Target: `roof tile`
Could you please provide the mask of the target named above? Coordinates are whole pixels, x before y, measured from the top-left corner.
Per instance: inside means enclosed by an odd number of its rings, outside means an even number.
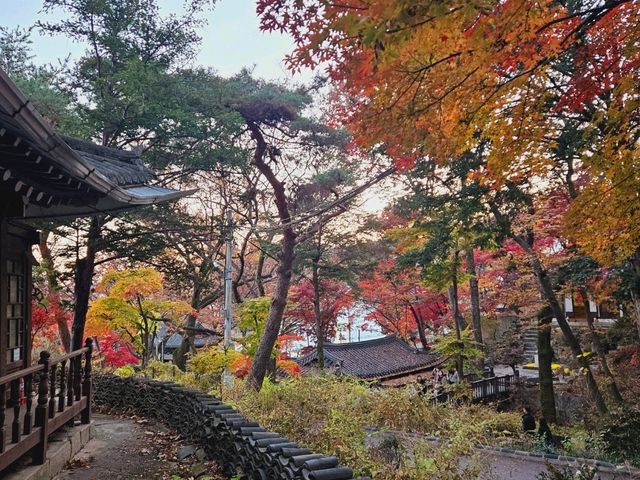
[[[341,365],[341,372],[366,379],[383,377],[438,365],[442,361],[442,357],[434,351],[422,352],[410,346],[394,334],[377,339],[350,343],[337,344],[333,343],[325,344],[325,361],[330,366],[336,366]],[[312,364],[317,358],[317,352],[315,351],[297,361],[303,368]]]

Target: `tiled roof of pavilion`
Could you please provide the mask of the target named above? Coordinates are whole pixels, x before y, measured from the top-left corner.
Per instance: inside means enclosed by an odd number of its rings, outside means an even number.
[[[155,174],[142,163],[140,152],[119,150],[64,136],[56,133],[50,124],[41,116],[32,103],[18,88],[2,69],[0,69],[0,175],[1,189],[14,191],[22,196],[25,207],[24,217],[72,216],[111,211],[139,205],[149,205],[179,198],[193,192],[183,192],[153,184]]]
[[[324,346],[325,364],[329,367],[339,367],[342,373],[365,379],[381,378],[413,372],[437,366],[444,360],[440,355],[432,351],[425,352],[416,350],[394,334],[382,338],[350,343],[329,343]],[[317,360],[317,350],[298,360],[304,374]]]
[[[196,322],[195,326],[192,330],[195,336],[194,339],[194,347],[197,348],[216,344],[219,340],[219,336],[213,331],[207,328],[199,322]],[[167,324],[163,323],[156,335],[156,343],[164,342],[164,348],[168,350],[173,350],[178,348],[182,342],[183,336],[182,334],[177,332],[171,333]]]
[[[154,172],[145,166],[142,160],[140,151],[128,151],[106,147],[82,140],[64,135],[59,135],[87,164],[91,166],[114,183],[120,186],[127,186],[142,185],[154,180],[155,176]]]

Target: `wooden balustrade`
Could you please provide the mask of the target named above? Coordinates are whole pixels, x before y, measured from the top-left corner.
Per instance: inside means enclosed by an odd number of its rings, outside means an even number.
[[[517,378],[513,375],[504,375],[506,376],[484,378],[474,381],[468,382],[471,389],[471,396],[470,400],[474,402],[479,402],[488,399],[492,399],[508,393],[515,384]],[[448,391],[444,391],[431,398],[434,402],[439,403],[451,400],[453,397]]]
[[[88,424],[91,418],[91,405],[92,339],[87,339],[85,347],[53,360],[48,352],[41,352],[38,364],[0,378],[0,471],[31,450],[34,464],[42,464],[46,458],[48,436],[66,424],[73,424],[74,418],[80,415],[81,423]],[[32,414],[34,395],[37,395],[35,413]],[[10,420],[6,417],[9,411]]]

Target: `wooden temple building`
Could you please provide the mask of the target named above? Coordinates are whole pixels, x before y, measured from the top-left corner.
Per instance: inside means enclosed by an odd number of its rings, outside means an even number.
[[[48,436],[80,414],[84,423],[90,422],[91,384],[91,341],[87,340],[86,347],[54,360],[44,351],[37,360],[32,358],[30,341],[32,280],[31,273],[33,263],[32,246],[38,242],[38,232],[28,224],[29,219],[82,216],[110,212],[177,199],[186,193],[153,185],[154,174],[142,164],[139,153],[107,148],[57,134],[4,72],[0,71],[0,472],[30,450],[36,463],[44,461]]]
[[[429,378],[434,368],[443,364],[446,359],[433,351],[418,350],[408,344],[396,335],[392,334],[381,338],[357,342],[341,343],[327,343],[324,347],[324,355],[325,369],[341,375],[348,375],[362,379],[373,380],[384,386],[396,387],[415,382],[420,378]],[[315,350],[298,360],[303,375],[310,375],[319,373],[317,351]]]

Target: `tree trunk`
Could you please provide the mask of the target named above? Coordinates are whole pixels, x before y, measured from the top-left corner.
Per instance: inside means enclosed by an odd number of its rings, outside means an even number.
[[[292,275],[292,271],[295,252],[296,235],[290,223],[291,219],[284,184],[278,180],[271,168],[265,161],[264,157],[268,150],[266,142],[258,126],[248,120],[247,124],[257,144],[254,156],[254,164],[272,187],[281,227],[282,238],[276,273],[276,286],[272,298],[271,306],[262,337],[253,361],[249,382],[256,390],[260,390],[267,370],[270,359],[280,331],[282,320],[286,305]]]
[[[173,362],[180,370],[185,371],[186,367],[187,354],[189,353],[191,344],[185,334],[181,343],[178,348],[174,351],[173,356]]]
[[[457,267],[455,267],[452,274],[451,284],[448,291],[450,303],[454,320],[457,341],[461,341],[462,330],[466,327],[464,320],[459,310],[458,296]],[[464,361],[462,355],[458,355],[457,364],[458,376],[462,382],[464,375]]]
[[[53,255],[47,243],[51,232],[43,229],[40,238],[39,249],[42,259],[41,264],[46,273],[48,293],[47,296],[47,301],[49,305],[55,303],[60,307],[57,311],[56,322],[61,343],[66,353],[70,353],[71,341],[71,335],[65,314],[61,307],[59,290],[60,290],[54,266]]]
[[[263,297],[266,295],[264,285],[263,278],[262,278],[265,260],[265,255],[264,251],[260,248],[258,260],[256,268],[255,279],[255,283],[257,287],[258,292],[258,296]]]
[[[470,275],[469,282],[472,323],[473,331],[475,340],[478,344],[483,345],[483,340],[481,324],[481,318],[480,301],[478,280],[476,274],[475,262],[473,250],[474,249],[470,248],[466,250],[466,272]],[[484,357],[478,360],[478,365],[481,370],[484,368]]]
[[[419,338],[425,352],[429,347],[427,340],[424,322],[413,304],[409,303],[410,308],[418,329]]]
[[[322,371],[325,365],[324,358],[324,345],[325,335],[320,304],[320,292],[319,261],[320,253],[318,244],[318,249],[317,254],[312,257],[312,281],[314,292],[313,302],[314,306],[315,330],[317,343],[316,348],[318,366]],[[319,232],[318,243],[320,242],[320,238],[321,232]]]
[[[174,352],[172,357],[172,361],[180,370],[185,371],[186,367],[187,355],[190,353],[195,353],[195,348],[194,343],[196,322],[197,320],[195,316],[190,313],[188,313],[184,321],[184,330],[182,336],[182,340],[179,346]],[[190,306],[196,311],[202,308],[201,301],[202,286],[199,282],[194,284],[194,289],[191,300]]]
[[[74,315],[72,327],[72,350],[77,350],[83,347],[84,333],[87,313],[88,309],[97,251],[96,244],[100,237],[100,233],[103,221],[102,217],[95,215],[91,217],[87,241],[86,254],[84,258],[77,258],[76,263],[75,283],[74,287],[75,301]]]
[[[603,374],[606,378],[606,386],[611,398],[616,404],[620,405],[624,403],[624,401],[621,395],[614,377],[608,365],[605,353],[602,347],[599,335],[595,328],[593,315],[590,308],[590,303],[588,299],[588,293],[585,287],[579,288],[579,290],[583,300],[583,304],[585,309],[587,322],[592,338],[593,348],[600,362]]]
[[[632,301],[634,308],[634,313],[639,339],[640,337],[640,252],[636,252],[630,260],[630,264],[633,272],[632,279],[632,284],[630,290]]]
[[[270,359],[281,328],[282,318],[286,307],[286,303],[291,280],[294,256],[295,236],[290,228],[285,228],[291,232],[284,233],[277,271],[277,277],[276,286],[272,297],[272,301],[264,332],[254,359],[249,381],[256,390],[260,390],[265,376],[268,365]]]
[[[640,337],[640,292],[636,291],[632,288],[631,293],[632,302],[634,307],[634,313],[639,339]]]
[[[149,335],[147,331],[143,331],[142,336],[142,360],[141,365],[142,369],[145,369],[148,364],[149,356],[149,350],[148,346],[149,342]]]
[[[528,258],[537,280],[540,291],[551,310],[551,312],[556,319],[566,341],[575,357],[584,371],[587,385],[590,395],[600,413],[605,414],[608,410],[592,372],[587,358],[585,357],[578,340],[575,336],[564,314],[556,296],[546,270],[535,253],[531,248],[530,244],[521,238],[520,236],[514,235],[513,239],[527,252]]]
[[[556,423],[557,419],[553,381],[552,362],[553,356],[553,351],[551,345],[551,329],[552,315],[549,307],[545,307],[538,315],[538,334],[537,339],[538,355],[539,389],[541,408],[543,416],[548,422]]]

